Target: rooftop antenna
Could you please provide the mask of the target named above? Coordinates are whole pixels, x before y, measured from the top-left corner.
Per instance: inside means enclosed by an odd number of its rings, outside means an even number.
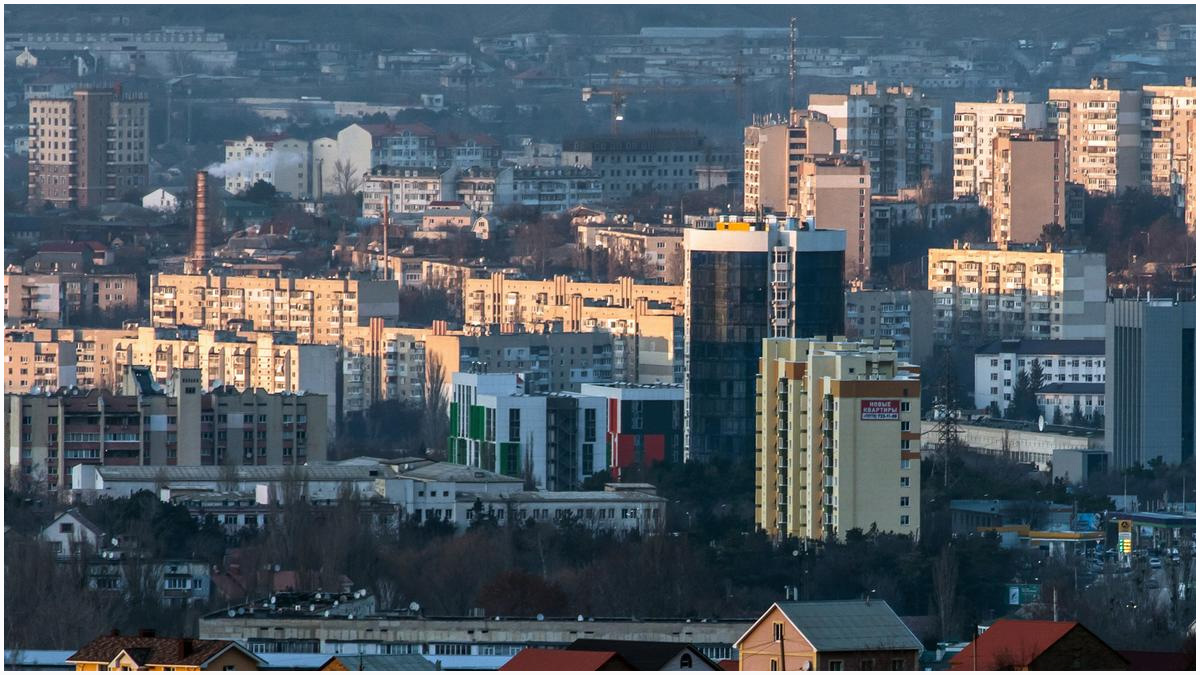
[[[795,91],[796,69],[795,48],[796,50],[796,17],[791,17],[789,23],[789,39],[788,62],[789,82],[788,103],[789,107],[788,112],[790,118],[791,110],[795,109]]]

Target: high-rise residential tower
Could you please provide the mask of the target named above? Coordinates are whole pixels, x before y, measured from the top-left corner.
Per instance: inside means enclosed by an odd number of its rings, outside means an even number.
[[[685,285],[687,296],[685,320],[685,458],[702,459],[721,454],[751,453],[755,442],[755,380],[764,337],[815,337],[827,339],[843,333],[843,279],[845,235],[842,231],[805,229],[795,220],[770,217],[761,222],[723,218],[685,231]]]
[[[814,155],[826,155],[835,153],[836,142],[834,129],[824,114],[806,110],[791,110],[787,118],[768,116],[755,119],[753,124],[745,128],[744,141],[744,212],[755,213],[759,210],[783,213],[788,204],[795,200],[798,188],[797,181],[799,167],[804,158]]]
[[[993,140],[1010,132],[1046,128],[1046,104],[1029,102],[1029,94],[1019,94],[1011,90],[999,89],[993,102],[956,102],[953,123],[953,195],[956,199],[976,197],[985,205],[990,197],[993,166]]]
[[[89,208],[122,198],[128,191],[142,191],[149,183],[149,104],[144,95],[124,92],[118,86],[111,89],[79,88],[68,98],[32,98],[29,103],[29,207],[34,210],[48,204],[60,209]]]

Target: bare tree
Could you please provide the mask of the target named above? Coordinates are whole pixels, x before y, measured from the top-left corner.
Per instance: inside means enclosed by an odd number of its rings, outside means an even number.
[[[337,197],[338,208],[344,216],[351,217],[358,213],[358,193],[364,183],[364,180],[359,170],[352,162],[339,159],[333,165],[333,190]]]
[[[445,391],[446,377],[446,369],[439,354],[427,352],[426,363],[426,374],[424,390],[424,411],[423,430],[426,453],[432,458],[442,461],[446,459],[446,446],[449,430],[448,403]]]
[[[958,561],[951,547],[947,544],[942,550],[932,567],[935,602],[942,641],[952,639],[957,631],[955,621],[955,607],[957,599],[958,567]]]

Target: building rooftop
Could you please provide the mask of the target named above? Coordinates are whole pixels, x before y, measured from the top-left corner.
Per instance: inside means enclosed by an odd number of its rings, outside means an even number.
[[[1073,355],[1086,356],[1105,356],[1105,340],[1098,339],[1072,339],[1046,340],[1036,339],[1000,340],[989,343],[977,349],[975,354],[991,354],[1010,353],[1020,355],[1034,354],[1039,355],[1045,354],[1069,356]]]
[[[559,672],[613,670],[635,670],[632,666],[613,651],[589,651],[531,648],[524,648],[499,669],[503,671],[555,671]]]
[[[202,640],[186,638],[169,638],[150,635],[131,636],[109,635],[92,640],[65,660],[69,663],[95,663],[108,664],[124,651],[142,668],[149,666],[202,666],[229,649],[239,649],[261,664],[261,659],[228,640]]]
[[[922,644],[884,600],[852,600],[824,602],[784,602],[775,604],[803,636],[817,651],[898,650],[922,651]],[[745,634],[737,641],[737,645],[745,639]]]

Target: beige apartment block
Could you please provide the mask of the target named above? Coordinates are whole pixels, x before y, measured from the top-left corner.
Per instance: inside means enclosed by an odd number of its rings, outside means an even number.
[[[1065,226],[1066,189],[1065,175],[1059,141],[1056,137],[1038,132],[1017,132],[997,136],[994,140],[992,180],[989,203],[992,228],[991,241],[998,242],[1033,243],[1038,241],[1046,224]]]
[[[90,314],[135,309],[139,303],[137,276],[130,274],[33,274],[12,273],[4,275],[5,321],[37,321],[47,325],[69,325],[74,318]]]
[[[5,333],[4,357],[5,363],[4,392],[54,391],[61,387],[77,386],[77,349],[75,343],[55,340],[37,340],[33,331],[10,330]]]
[[[54,489],[67,489],[72,467],[80,464],[102,466],[192,466],[221,464],[268,465],[300,464],[325,460],[327,448],[326,399],[321,394],[269,394],[262,390],[239,390],[226,386],[205,391],[198,370],[178,370],[166,387],[157,384],[146,368],[127,370],[119,391],[71,388],[45,395],[5,393],[5,453],[7,469],[15,480]]]
[[[677,284],[682,282],[683,262],[682,231],[678,228],[657,227],[643,224],[636,224],[628,227],[583,225],[576,228],[579,245],[584,248],[595,248],[607,250],[609,255],[622,259],[643,261],[645,278],[668,284]]]
[[[783,213],[788,204],[795,200],[798,190],[797,179],[800,162],[807,156],[835,154],[836,150],[835,132],[826,115],[814,111],[793,109],[786,118],[779,116],[763,116],[755,119],[753,124],[744,129],[744,213],[756,213],[760,209]]]
[[[357,326],[374,316],[397,319],[399,286],[396,281],[365,281],[335,278],[307,278],[159,274],[151,276],[151,321],[154,326],[192,326],[213,329],[226,329],[235,323],[250,324],[245,327],[261,331],[293,331],[300,343],[343,344],[348,327]]]
[[[944,171],[942,154],[946,140],[941,129],[942,105],[911,85],[881,86],[874,82],[852,83],[847,94],[809,94],[808,109],[825,114],[835,130],[839,154],[857,154],[870,162],[872,187],[875,194],[895,194],[904,189],[920,187],[926,178],[937,179]]]
[[[298,344],[291,335],[283,333],[141,326],[135,329],[135,335],[113,340],[113,380],[119,380],[130,366],[145,366],[158,384],[169,384],[177,371],[194,369],[201,374],[200,386],[207,389],[225,385],[241,390],[250,389],[273,393],[309,391],[327,397],[327,417],[331,428],[336,428],[340,405],[344,399],[338,384],[338,347],[332,345]]]
[[[121,92],[119,85],[113,89],[83,88],[75,90],[70,98],[34,98],[29,100],[29,203],[32,210],[48,203],[59,209],[90,208],[122,198],[129,191],[141,192],[147,187],[149,179],[149,104],[144,95]]]
[[[1020,95],[1011,90],[999,89],[993,102],[956,102],[953,124],[953,195],[955,199],[977,197],[983,205],[990,199],[993,170],[992,148],[994,140],[1011,132],[1046,128],[1046,104],[1028,102],[1028,95]]]
[[[758,428],[756,454],[756,524],[772,538],[843,539],[850,530],[891,532],[918,537],[920,530],[920,369],[899,360],[886,341],[878,349],[866,343],[785,338],[765,338],[758,380]]]
[[[934,335],[937,342],[976,345],[1000,339],[1079,339],[1103,337],[1106,290],[1106,264],[1104,254],[1073,251],[1055,251],[1036,246],[970,245],[956,242],[953,249],[929,249],[928,288],[933,294]]]
[[[579,282],[562,275],[543,280],[513,279],[499,272],[487,278],[474,278],[463,280],[464,324],[480,326],[498,324],[502,330],[533,326],[559,321],[563,323],[562,330],[570,332],[585,330],[587,306],[602,306],[632,309],[655,306],[669,308],[682,315],[684,299],[683,286],[660,284],[638,284],[631,278],[623,278],[613,283]]]
[[[1185,78],[1185,85],[1145,85],[1142,90],[1141,165],[1142,183],[1156,194],[1174,197],[1191,233],[1195,230],[1194,207],[1196,189],[1194,173],[1194,137],[1196,110],[1196,88],[1193,78]]]
[[[647,384],[681,382],[683,363],[683,288],[677,285],[637,284],[629,277],[614,283],[576,282],[563,275],[546,280],[519,280],[497,273],[486,279],[466,279],[464,286],[465,332],[477,334],[602,332],[611,337],[613,354],[612,375],[619,380]]]
[[[1138,186],[1141,178],[1140,169],[1142,93],[1136,90],[1110,89],[1108,79],[1093,78],[1088,89],[1049,89],[1049,102],[1053,107],[1056,120],[1049,127],[1056,128],[1066,168],[1066,180],[1083,186],[1088,192],[1110,194]]]
[[[843,156],[807,156],[798,165],[798,189],[795,198],[788,202],[788,215],[804,221],[811,221],[819,228],[829,230],[840,230],[846,233],[846,261],[847,279],[867,280],[870,276],[872,253],[871,220],[871,171],[869,162],[859,157]]]

